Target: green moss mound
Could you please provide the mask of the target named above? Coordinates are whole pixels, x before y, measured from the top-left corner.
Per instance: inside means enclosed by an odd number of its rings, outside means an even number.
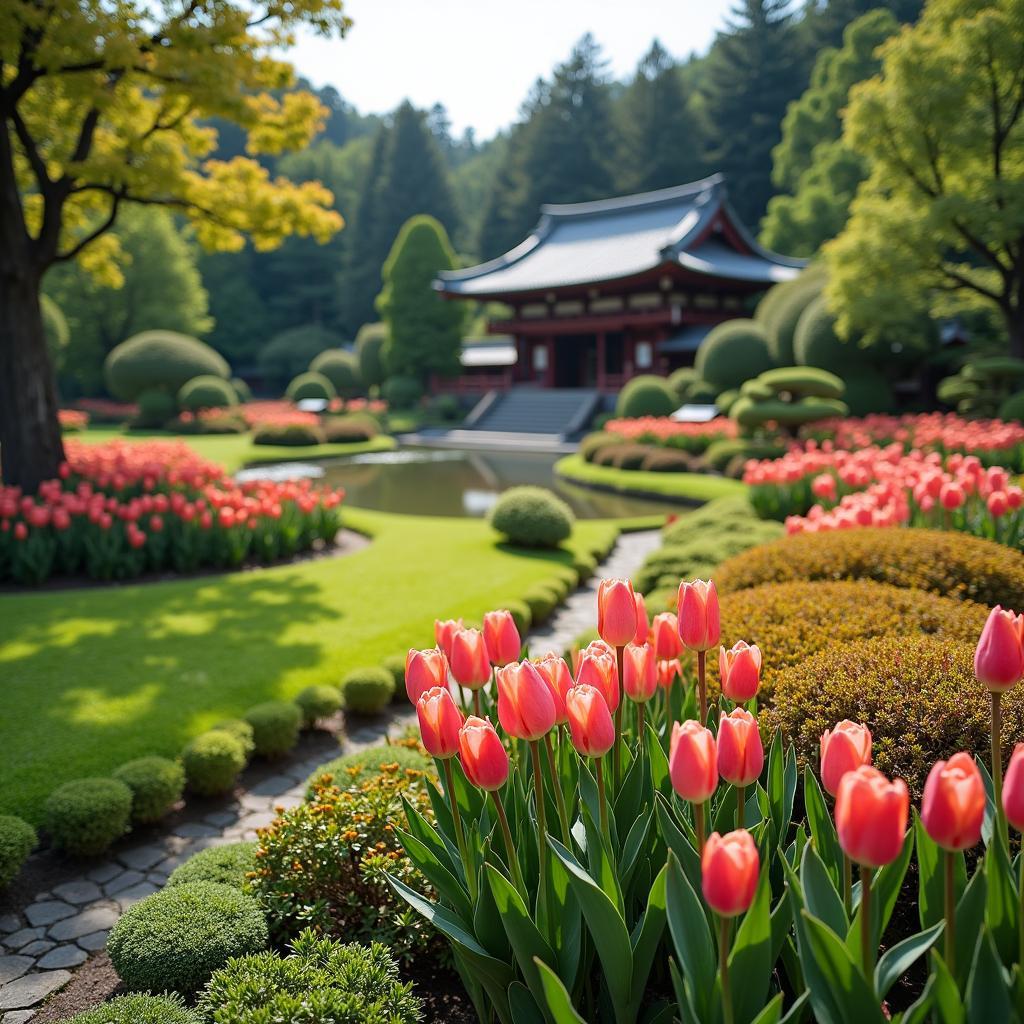
[[[747,380],[776,365],[769,350],[765,331],[757,321],[745,319],[733,319],[718,325],[711,330],[701,344],[696,356],[695,367],[702,379],[720,390],[739,388]]]
[[[108,355],[104,364],[104,375],[107,388],[113,396],[125,401],[134,401],[145,391],[153,389],[175,396],[188,381],[197,376],[209,375],[226,380],[231,376],[228,364],[214,349],[195,338],[171,331],[152,330],[137,334],[115,347]]]

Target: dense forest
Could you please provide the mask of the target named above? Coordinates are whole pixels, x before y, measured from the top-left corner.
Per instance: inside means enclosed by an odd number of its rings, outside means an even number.
[[[65,397],[99,391],[104,353],[135,331],[160,326],[204,337],[244,373],[274,356],[273,340],[288,331],[288,346],[315,329],[317,344],[350,342],[362,324],[376,320],[381,269],[401,226],[414,214],[430,214],[445,226],[461,261],[469,263],[499,255],[529,234],[543,202],[574,202],[674,185],[720,171],[727,176],[731,200],[741,217],[767,244],[794,255],[811,255],[841,227],[863,169],[840,145],[840,113],[851,85],[874,73],[873,52],[878,43],[919,14],[920,0],[811,0],[802,8],[786,0],[740,0],[707,53],[677,60],[655,40],[628,81],[613,79],[597,42],[586,34],[549,76],[534,83],[513,126],[484,142],[468,131],[455,138],[444,106],[418,111],[407,102],[386,116],[360,114],[332,87],[318,89],[301,79],[297,87],[313,90],[330,113],[314,144],[300,152],[261,158],[271,172],[298,181],[321,180],[331,191],[347,226],[326,245],[294,237],[272,252],[203,253],[168,212],[151,207],[123,217],[116,230],[126,255],[123,286],[115,290],[93,281],[85,269],[67,264],[51,272],[44,287],[66,316],[70,339],[56,357]],[[241,153],[242,136],[228,124],[213,124],[219,131],[217,158]]]

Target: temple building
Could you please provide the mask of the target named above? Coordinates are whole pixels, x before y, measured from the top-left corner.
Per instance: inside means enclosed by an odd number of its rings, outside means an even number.
[[[433,286],[446,298],[503,303],[509,310],[508,317],[489,322],[490,342],[468,344],[463,354],[464,375],[456,383],[456,390],[478,393],[519,383],[548,388],[585,388],[614,393],[636,373],[665,374],[678,367],[692,364],[697,347],[713,325],[734,317],[748,316],[758,297],[770,286],[798,275],[806,261],[782,257],[759,246],[728,204],[724,176],[715,175],[696,182],[648,193],[568,205],[544,205],[535,231],[514,249],[491,261],[465,269],[441,273]]]

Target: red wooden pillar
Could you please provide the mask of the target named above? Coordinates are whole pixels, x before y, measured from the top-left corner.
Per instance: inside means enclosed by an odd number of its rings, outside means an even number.
[[[596,386],[599,392],[604,392],[606,388],[606,335],[604,331],[599,331],[596,336],[596,358],[597,362],[596,371]]]

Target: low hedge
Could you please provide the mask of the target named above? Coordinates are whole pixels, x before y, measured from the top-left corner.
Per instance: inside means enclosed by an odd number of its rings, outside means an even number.
[[[600,466],[584,461],[577,453],[560,459],[554,466],[555,475],[572,483],[623,494],[655,495],[689,503],[707,502],[720,497],[746,493],[746,487],[738,481],[704,473],[679,473],[647,472],[640,470],[623,470],[608,466]]]
[[[37,834],[34,828],[26,822],[16,816],[0,815],[0,889],[6,887],[17,875],[38,842]]]
[[[342,680],[340,686],[342,705],[345,710],[359,714],[375,714],[381,712],[392,700],[395,690],[395,681],[392,673],[381,667],[366,667],[352,670]]]
[[[594,465],[617,468],[627,470],[637,470],[641,469],[645,460],[652,454],[659,450],[653,446],[632,442],[622,442],[606,446],[596,453],[591,460]]]
[[[347,444],[366,442],[379,435],[379,428],[374,421],[368,417],[332,417],[326,420],[321,427],[326,443]]]
[[[269,758],[281,757],[289,752],[297,744],[303,716],[303,712],[297,704],[285,701],[267,701],[250,708],[243,717],[252,728],[256,754]]]
[[[318,720],[329,717],[338,711],[341,706],[341,697],[337,688],[323,684],[314,684],[305,688],[296,695],[295,703],[301,711],[303,724],[308,727],[313,726]]]
[[[512,616],[521,637],[525,636],[533,623],[532,614],[528,604],[523,600],[518,598],[499,602],[497,606],[508,610]]]
[[[204,1024],[204,1018],[200,1012],[190,1008],[176,995],[152,995],[139,993],[118,996],[105,1003],[75,1015],[66,1024]]]
[[[312,792],[312,788],[326,774],[332,777],[333,785],[343,789],[353,785],[360,785],[380,774],[396,770],[404,773],[408,771],[434,773],[433,761],[416,740],[377,745],[366,749],[345,754],[322,765],[313,772],[306,781],[307,800]]]
[[[210,882],[227,885],[240,889],[245,887],[247,874],[255,870],[257,844],[253,842],[236,842],[207,848],[195,854],[173,871],[167,881],[166,886],[177,886],[195,882]]]
[[[132,794],[131,818],[134,823],[144,824],[156,822],[166,815],[181,798],[185,783],[184,769],[179,762],[156,756],[148,756],[127,762],[114,771],[113,777],[128,786]]]
[[[510,488],[501,495],[491,511],[489,518],[492,527],[512,544],[530,547],[551,548],[556,547],[570,536],[575,522],[575,516],[567,504],[551,492],[543,488],[529,485]]]
[[[654,448],[647,452],[638,469],[649,472],[690,472],[697,468],[700,461],[680,450]]]
[[[182,755],[188,788],[198,794],[208,796],[216,795],[230,791],[234,786],[238,776],[245,766],[247,759],[246,750],[241,739],[222,729],[214,729],[200,735],[193,739],[185,748]]]
[[[127,986],[133,989],[158,992],[170,989],[188,995],[200,990],[214,972],[231,958],[261,951],[267,947],[269,938],[266,920],[257,900],[231,886],[210,882],[192,882],[167,888],[146,898],[127,909],[110,933],[106,949],[116,970]]]
[[[523,599],[529,608],[532,622],[541,623],[549,617],[560,602],[560,598],[551,588],[538,584],[528,590],[523,594]]]
[[[704,454],[705,462],[718,472],[724,472],[732,461],[739,456],[745,459],[772,459],[780,457],[785,453],[785,446],[772,441],[741,438],[722,438],[709,445]]]
[[[325,443],[325,436],[323,431],[318,425],[293,423],[283,424],[264,423],[257,426],[253,433],[252,440],[253,445],[294,447],[317,446]]]
[[[619,435],[604,431],[598,431],[587,435],[579,442],[578,452],[585,461],[591,462],[601,450],[611,445],[622,444],[623,438]]]
[[[842,531],[787,536],[771,544],[752,549],[723,563],[715,578],[720,592],[740,590],[766,583],[805,579],[869,579],[991,605],[1019,607],[1024,603],[1024,554],[1000,544],[961,533],[905,528],[861,528]]]
[[[769,734],[777,727],[793,740],[804,761],[815,762],[822,732],[844,719],[867,723],[873,734],[873,763],[887,775],[904,777],[916,803],[933,762],[963,749],[989,760],[989,704],[974,676],[974,644],[952,640],[946,636],[901,636],[875,638],[832,647],[779,673],[775,681],[775,704],[761,715]],[[1004,695],[1002,703],[1004,736],[1020,736],[1024,727],[1024,691],[1018,688]]]
[[[105,852],[109,846],[128,831],[132,809],[132,791],[124,782],[107,778],[86,778],[65,783],[50,794],[43,807],[43,823],[56,848],[70,855],[88,857],[97,856]]]

